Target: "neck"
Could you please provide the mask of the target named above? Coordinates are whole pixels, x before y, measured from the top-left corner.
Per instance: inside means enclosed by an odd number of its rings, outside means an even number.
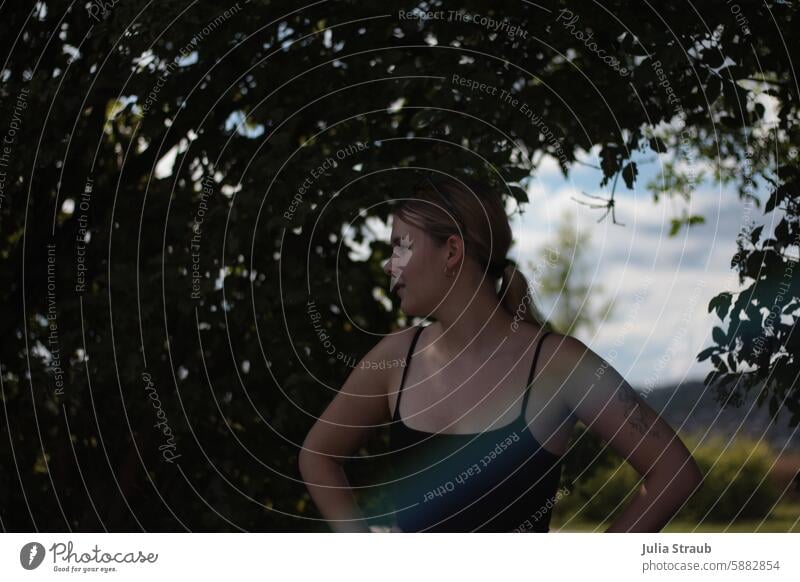
[[[449,357],[454,357],[461,353],[483,353],[487,349],[491,351],[497,347],[497,339],[491,339],[488,343],[484,338],[502,338],[512,334],[511,325],[514,319],[500,303],[500,299],[494,287],[494,280],[484,279],[473,296],[474,285],[454,283],[447,298],[433,315],[441,327],[440,334],[437,338],[437,350]]]

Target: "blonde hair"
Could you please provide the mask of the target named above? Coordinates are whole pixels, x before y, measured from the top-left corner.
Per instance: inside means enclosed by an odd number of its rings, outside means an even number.
[[[547,329],[551,326],[540,313],[533,300],[533,291],[524,275],[516,268],[516,264],[506,257],[513,240],[511,229],[502,198],[494,189],[474,179],[429,177],[415,185],[412,197],[401,201],[395,211],[395,216],[424,230],[437,241],[443,244],[449,236],[454,234],[464,239],[465,255],[473,257],[481,267],[487,271],[487,277],[501,280],[498,295],[504,308],[518,320],[524,320]]]

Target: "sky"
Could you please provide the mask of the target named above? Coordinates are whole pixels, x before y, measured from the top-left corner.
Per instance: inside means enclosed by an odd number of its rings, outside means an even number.
[[[696,362],[696,354],[712,343],[711,330],[722,322],[706,308],[710,300],[721,291],[736,292],[740,287],[737,273],[729,265],[736,250],[736,237],[745,223],[765,224],[764,233],[771,232],[777,218],[774,213],[763,215],[764,192],[756,193],[762,201],[761,209],[740,200],[733,185],[725,186],[706,180],[698,184],[690,201],[663,195],[657,203],[644,185],[659,174],[658,161],[639,167],[639,176],[631,191],[619,182],[616,195],[616,218],[625,226],[613,225],[610,216],[598,223],[605,210],[593,209],[575,202],[572,197],[590,201],[583,193],[608,198],[610,187],[599,188],[600,170],[584,166],[575,166],[569,178],[564,178],[554,160],[546,160],[528,187],[529,203],[523,206],[525,213],[512,216],[512,227],[516,242],[509,254],[521,264],[522,271],[532,277],[533,267],[526,264],[537,259],[544,248],[553,241],[563,211],[573,211],[571,229],[591,236],[586,282],[598,291],[597,297],[614,300],[615,307],[612,317],[592,332],[578,330],[573,334],[606,359],[636,388],[665,386],[704,378],[711,369],[710,361]],[[677,235],[669,237],[670,219],[679,216],[684,208],[690,213],[705,216],[705,223],[681,228]],[[551,306],[540,300],[537,304],[546,317]]]

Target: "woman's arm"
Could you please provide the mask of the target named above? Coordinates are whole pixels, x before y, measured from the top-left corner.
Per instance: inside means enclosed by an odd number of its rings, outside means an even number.
[[[361,363],[376,363],[382,360],[391,361],[391,351],[397,336],[387,336],[378,343],[352,370],[338,393],[308,433],[299,456],[299,470],[313,500],[322,515],[336,532],[368,532],[369,528],[359,509],[342,465],[347,458],[352,456],[367,439],[373,429],[389,420],[387,394],[393,372],[389,366],[365,365]]]
[[[563,336],[557,359],[565,374],[560,388],[566,404],[591,432],[604,440],[636,469],[644,478],[644,483],[630,503],[611,525],[606,532],[659,532],[702,482],[702,474],[691,455],[674,431],[633,389],[612,366],[577,339]]]

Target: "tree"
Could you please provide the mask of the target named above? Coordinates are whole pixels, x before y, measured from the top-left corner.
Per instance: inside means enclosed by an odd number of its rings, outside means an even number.
[[[548,153],[566,174],[598,146],[598,182],[612,186],[606,210],[612,210],[617,185],[633,188],[641,155],[674,156],[676,172],[713,160],[720,180],[772,185],[767,211],[784,213],[773,234],[754,228],[732,265],[756,282],[730,301],[730,327],[714,333],[719,346],[710,358],[727,373],[749,362],[758,368],[726,386],[747,384],[751,376],[771,379],[764,395],[797,413],[797,272],[791,257],[797,246],[797,87],[791,63],[798,61],[797,41],[782,34],[797,23],[797,5],[779,1],[747,6],[735,15],[723,0],[692,7],[615,2],[573,8],[562,2],[465,2],[457,12],[480,18],[414,18],[407,2],[370,3],[348,0],[301,9],[289,2],[101,3],[83,5],[44,0],[29,10],[5,5],[0,113],[4,141],[0,156],[0,256],[3,262],[0,359],[3,441],[0,484],[0,518],[10,530],[238,530],[325,529],[309,506],[296,466],[297,450],[308,428],[358,359],[399,316],[373,297],[385,281],[380,267],[392,250],[387,243],[374,243],[366,262],[341,251],[343,228],[360,244],[369,218],[387,219],[389,199],[404,195],[422,167],[492,179],[507,197],[526,203],[525,183]],[[784,314],[767,323],[764,311],[780,292]],[[767,120],[758,93],[775,100],[775,121]],[[722,317],[728,315],[726,294],[713,303]],[[419,5],[451,15],[442,1]],[[752,350],[761,329],[767,329],[758,357]],[[379,453],[385,432],[371,446]]]
[[[553,306],[548,319],[559,333],[574,335],[583,328],[589,332],[595,329],[599,322],[609,318],[613,308],[613,301],[609,300],[602,301],[602,305],[596,305],[602,293],[602,286],[587,279],[587,254],[591,237],[590,232],[579,232],[575,227],[574,212],[564,212],[558,225],[553,243],[540,253],[540,262],[544,265],[539,282],[539,295],[549,304]]]

